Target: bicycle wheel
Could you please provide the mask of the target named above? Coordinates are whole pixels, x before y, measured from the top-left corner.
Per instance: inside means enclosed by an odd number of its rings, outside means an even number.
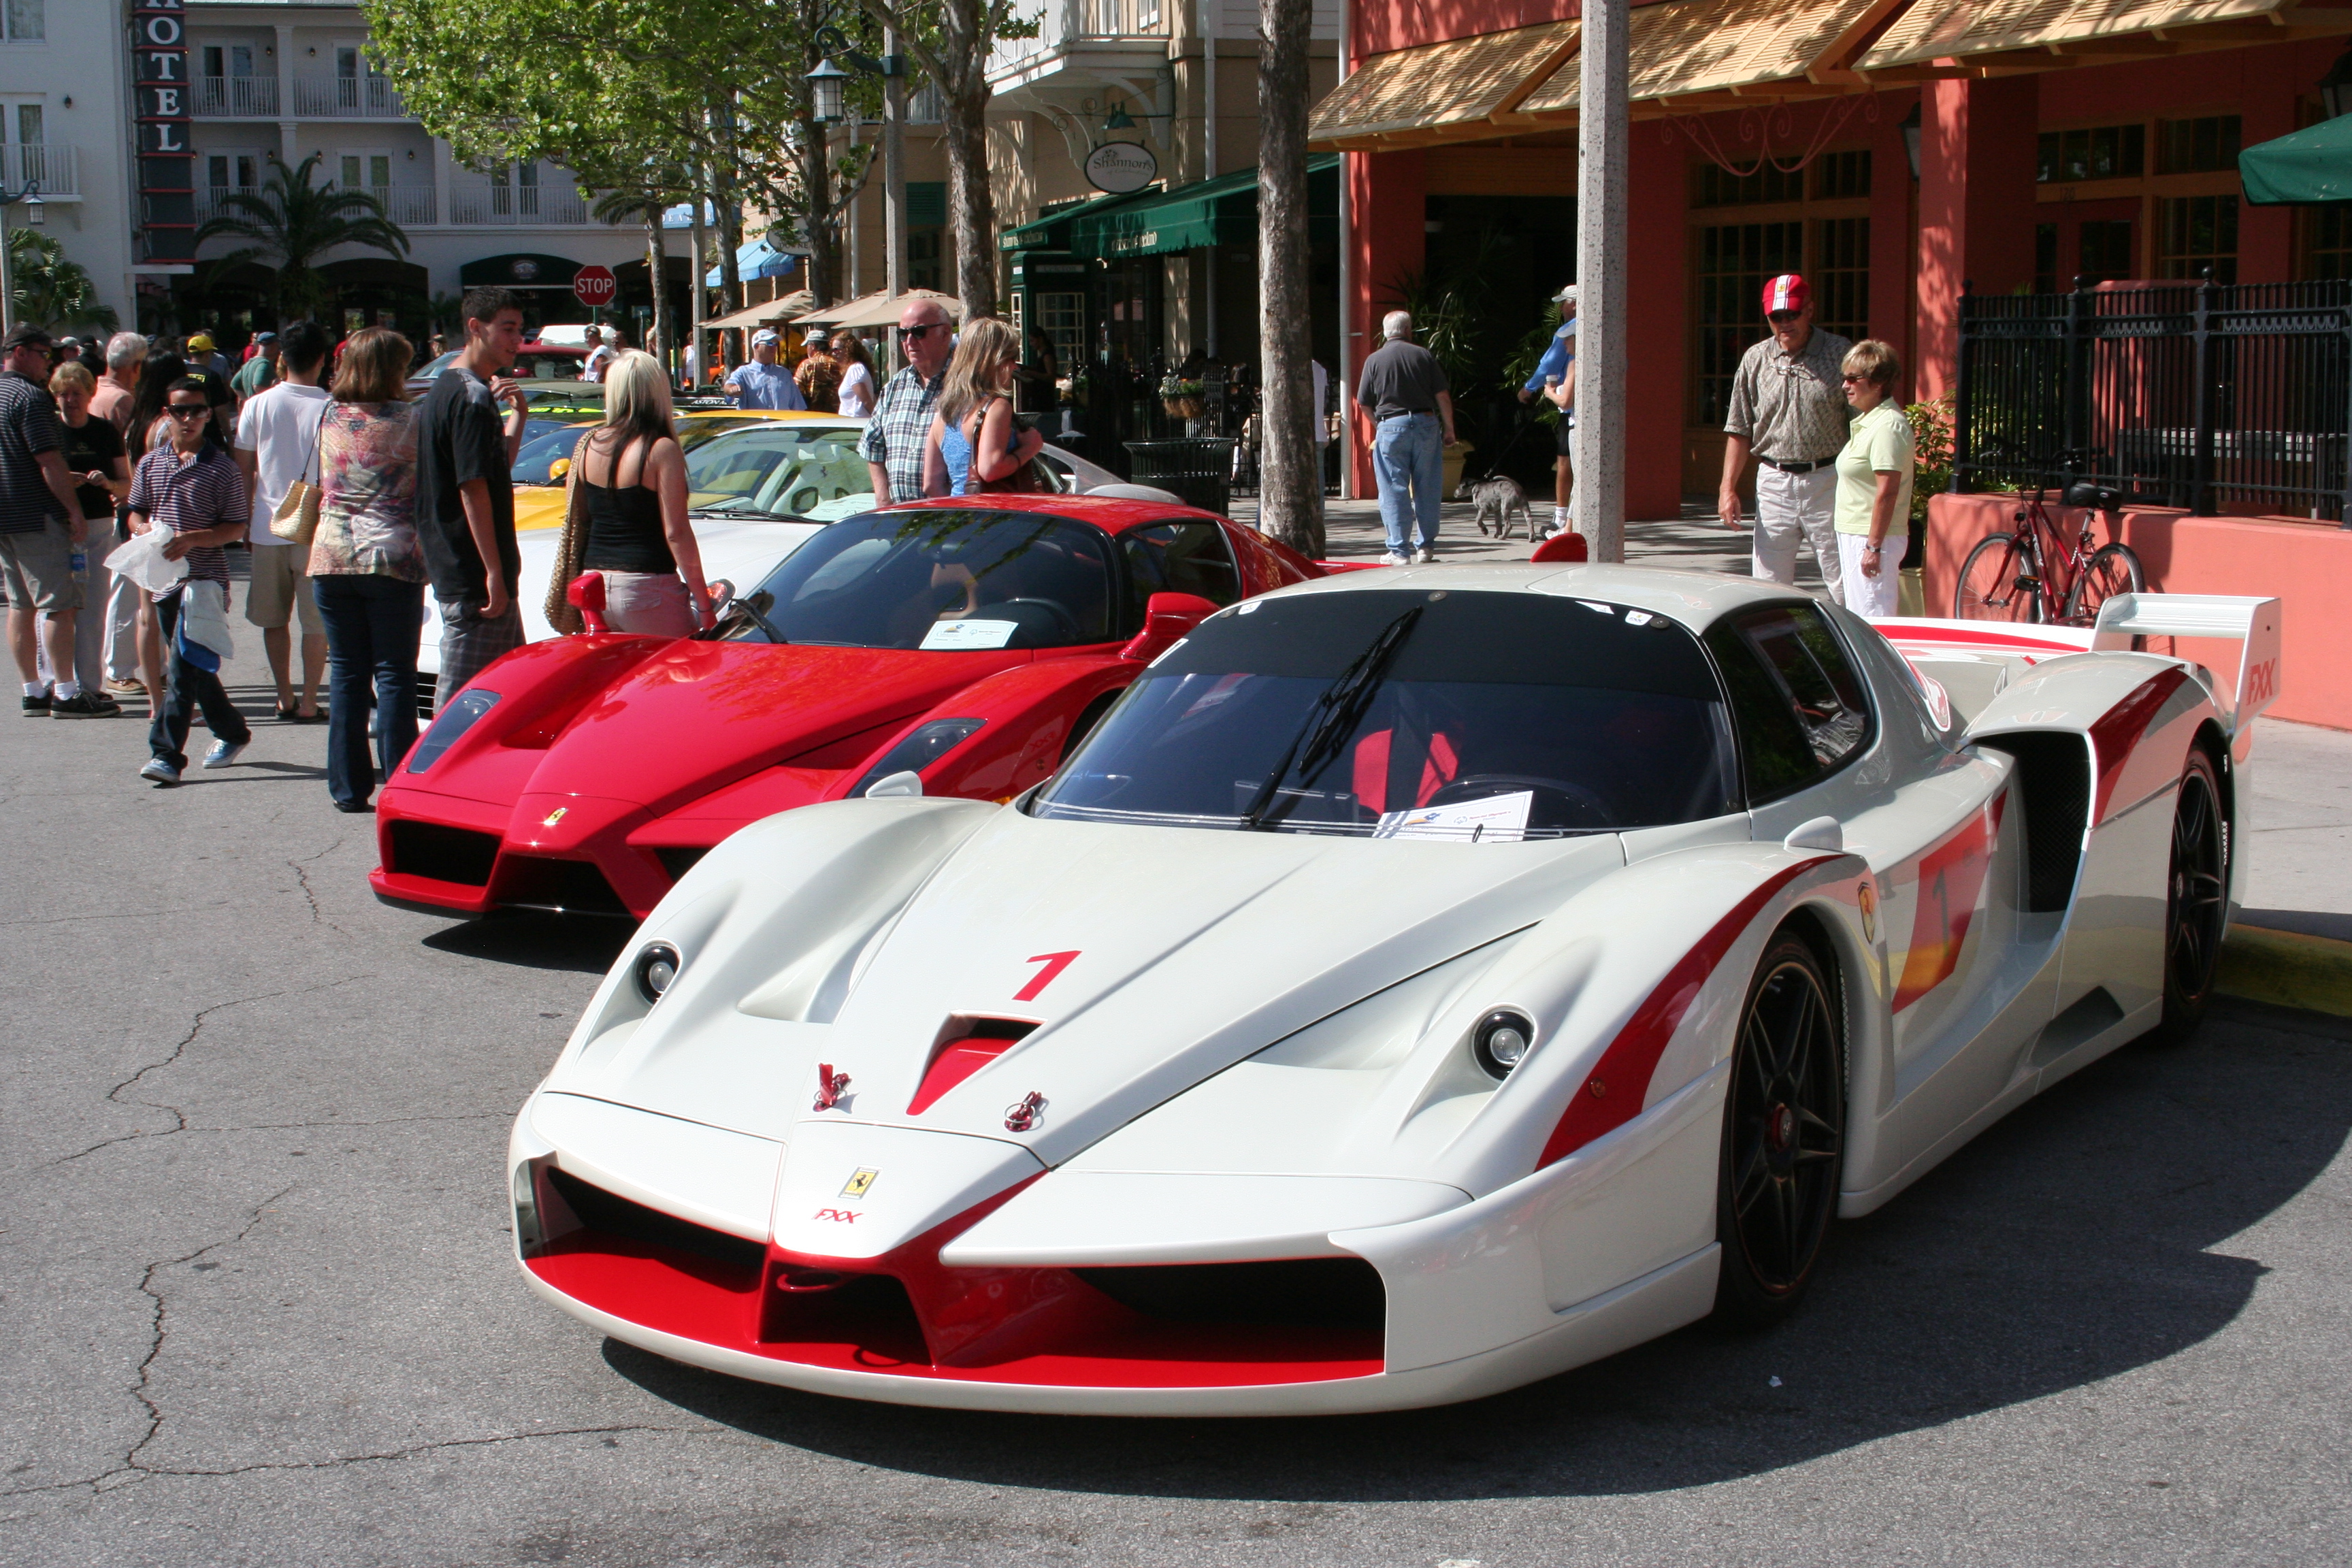
[[[2124,593],[2138,594],[2144,591],[2144,573],[2135,552],[2124,543],[2109,543],[2095,551],[2068,594],[2064,608],[2065,624],[2079,626],[2095,626],[2100,606],[2108,599]]]
[[[1994,533],[1980,541],[1967,556],[1954,593],[1953,618],[2013,622],[2036,621],[2039,617],[2037,582],[2031,558],[2011,533]]]

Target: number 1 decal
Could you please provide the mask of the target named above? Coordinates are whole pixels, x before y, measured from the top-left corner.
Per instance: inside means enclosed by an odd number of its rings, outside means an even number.
[[[1013,998],[1018,1002],[1027,1002],[1035,998],[1082,953],[1080,950],[1034,955],[1024,962],[1043,965],[1039,971]]]

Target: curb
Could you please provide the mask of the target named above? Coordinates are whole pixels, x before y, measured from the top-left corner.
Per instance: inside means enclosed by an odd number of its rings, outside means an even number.
[[[2352,942],[2235,923],[2226,934],[2215,984],[2219,994],[2252,1001],[2339,1016],[2352,1016]]]

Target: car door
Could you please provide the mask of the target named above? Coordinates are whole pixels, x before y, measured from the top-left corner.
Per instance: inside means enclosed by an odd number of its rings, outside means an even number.
[[[1179,519],[1136,527],[1119,534],[1128,597],[1123,626],[1129,632],[1141,630],[1150,596],[1157,592],[1192,595],[1222,607],[1241,598],[1241,579],[1223,529],[1213,521]]]
[[[1872,930],[1878,1006],[1885,1009],[1886,1078],[1880,1103],[1890,1104],[1887,1152],[1915,1153],[1997,1096],[2014,1076],[2015,1031],[1989,1026],[2010,1010],[2030,973],[2014,965],[2021,910],[2022,824],[2006,833],[2008,767],[1974,752],[1951,753],[1921,727],[1899,673],[1871,679],[1832,618],[1819,605],[1795,602],[1739,612],[1710,630],[1708,639],[1733,700],[1755,838],[1771,841],[1822,816],[1838,820],[1847,850],[1862,858],[1874,872]]]

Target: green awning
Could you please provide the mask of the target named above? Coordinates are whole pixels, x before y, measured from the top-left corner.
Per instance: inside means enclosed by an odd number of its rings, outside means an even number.
[[[2252,205],[2317,204],[2352,200],[2352,114],[2326,121],[2296,132],[2244,149],[2238,157],[2245,199]]]
[[[1181,252],[1210,246],[1256,244],[1258,173],[1255,168],[1173,189],[1126,199],[1113,208],[1098,207],[1075,216],[1067,248],[1083,257],[1117,258]],[[1318,231],[1328,226],[1337,231],[1339,155],[1325,153],[1309,159],[1309,222]]]
[[[1161,193],[1155,189],[1138,193],[1100,195],[1090,199],[1071,202],[1021,226],[1000,230],[999,250],[1008,252],[1028,249],[1069,250],[1073,226],[1077,220],[1101,213],[1109,208],[1154,197]]]

